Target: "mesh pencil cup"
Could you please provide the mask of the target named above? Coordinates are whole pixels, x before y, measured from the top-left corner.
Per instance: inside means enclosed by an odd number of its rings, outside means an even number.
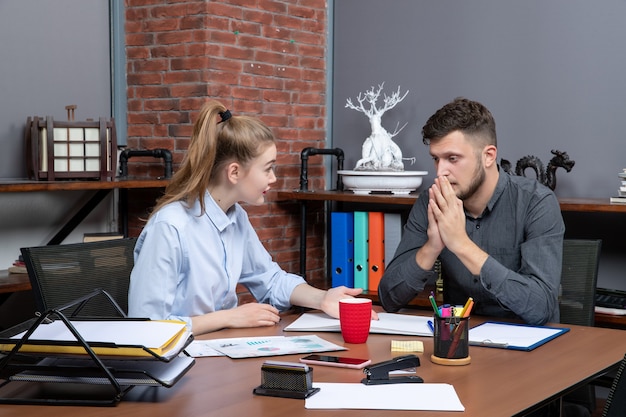
[[[434,363],[444,365],[466,365],[471,362],[471,358],[469,354],[469,317],[462,318],[457,316],[447,317],[440,317],[436,314],[433,320],[434,326],[434,349],[430,359]]]

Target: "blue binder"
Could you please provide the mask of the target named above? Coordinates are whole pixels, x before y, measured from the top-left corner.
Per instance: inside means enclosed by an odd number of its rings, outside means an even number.
[[[343,286],[354,288],[354,217],[352,212],[331,212],[331,287]]]
[[[354,284],[355,288],[361,288],[367,291],[369,287],[368,282],[368,213],[363,211],[354,211]]]

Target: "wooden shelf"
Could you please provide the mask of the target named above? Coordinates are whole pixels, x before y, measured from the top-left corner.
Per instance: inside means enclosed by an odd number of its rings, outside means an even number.
[[[351,191],[332,191],[326,190],[306,191],[295,190],[291,191],[277,191],[277,197],[279,201],[291,200],[306,201],[335,201],[361,203],[377,203],[395,205],[413,205],[418,197],[418,193],[413,193],[406,195],[396,195],[389,193],[380,193],[363,195],[355,194]]]
[[[559,198],[559,202],[561,207],[561,211],[572,212],[607,212],[626,213],[626,204],[611,204],[608,197],[604,199],[576,198]]]
[[[117,179],[110,181],[79,181],[75,180],[53,181],[38,181],[22,179],[15,179],[13,180],[0,180],[0,193],[15,192],[61,191],[70,190],[101,190],[124,189],[147,188],[156,188],[165,187],[169,184],[169,180],[161,179]]]
[[[26,291],[31,289],[31,286],[28,274],[24,274],[20,273],[16,274],[10,273],[6,270],[0,270],[0,293],[10,293],[20,291]]]
[[[398,205],[413,205],[418,197],[419,193],[413,193],[406,195],[396,195],[388,193],[380,193],[363,195],[355,194],[350,191],[340,191],[324,190],[306,191],[295,190],[291,191],[277,191],[277,199],[280,201],[292,200],[301,201],[330,201]],[[626,204],[611,204],[608,197],[604,199],[576,198],[559,198],[559,203],[562,211],[571,212],[611,212],[626,213]]]
[[[127,178],[121,179],[117,178],[109,181],[91,180],[73,180],[39,181],[24,179],[0,179],[0,193],[35,192],[74,191],[93,191],[91,198],[80,207],[53,237],[49,240],[48,244],[60,244],[83,219],[109,194],[116,189],[120,190],[119,209],[123,235],[128,236],[128,216],[127,209],[129,189],[165,188],[169,183],[170,179],[141,179]]]

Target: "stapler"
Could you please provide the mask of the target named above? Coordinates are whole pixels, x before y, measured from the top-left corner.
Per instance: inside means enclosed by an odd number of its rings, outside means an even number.
[[[424,381],[421,377],[414,375],[390,377],[388,372],[410,368],[419,367],[420,363],[419,358],[415,355],[406,355],[393,358],[393,359],[375,364],[368,367],[364,368],[363,372],[366,374],[366,378],[362,379],[362,383],[367,385],[391,384],[396,383],[420,383]]]

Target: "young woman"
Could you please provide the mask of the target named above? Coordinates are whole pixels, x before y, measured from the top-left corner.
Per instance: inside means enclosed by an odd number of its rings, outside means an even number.
[[[233,116],[220,102],[212,101],[204,106],[194,127],[186,158],[154,209],[135,246],[135,265],[131,275],[129,294],[129,316],[156,319],[179,319],[187,322],[195,335],[226,328],[237,328],[275,325],[279,320],[279,312],[293,305],[319,309],[338,318],[338,299],[359,295],[362,290],[339,287],[324,291],[310,286],[299,276],[285,272],[275,263],[258,238],[240,202],[256,205],[263,204],[265,194],[276,180],[274,169],[277,154],[274,137],[270,129],[258,119],[244,116]],[[236,287],[238,283],[244,284],[258,302],[238,305]]]

